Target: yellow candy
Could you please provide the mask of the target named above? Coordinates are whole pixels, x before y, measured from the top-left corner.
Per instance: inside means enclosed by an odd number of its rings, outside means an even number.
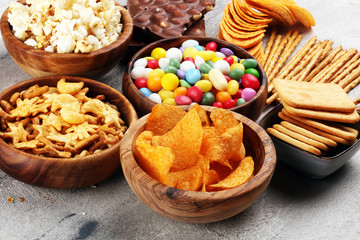
[[[162,77],[165,75],[165,71],[159,68],[155,69],[149,72],[148,74],[148,78],[157,76]]]
[[[172,91],[176,89],[177,88],[179,84],[179,80],[177,76],[175,74],[171,73],[167,73],[162,77],[161,82],[161,86],[166,90]]]
[[[160,90],[158,93],[161,98],[162,102],[163,101],[169,98],[173,98],[174,100],[174,93],[172,91],[164,90]]]
[[[153,57],[147,56],[148,57],[144,57],[147,61],[151,60],[155,60]]]
[[[211,60],[214,62],[214,63],[219,60],[220,60],[224,59],[220,57],[216,57]]]
[[[176,106],[177,105],[175,99],[171,98],[168,98],[164,100],[163,103],[163,104],[167,104]]]
[[[245,71],[245,68],[243,64],[239,63],[235,63],[230,66],[230,71],[231,71],[238,68],[243,69],[241,70]]]
[[[201,80],[209,80],[209,74],[202,74],[201,76]]]
[[[217,69],[211,69],[209,73],[210,80],[214,87],[215,88],[220,91],[228,90],[227,89],[227,87],[228,83],[225,77],[221,71]]]
[[[197,82],[196,81],[195,86],[198,86],[202,91],[203,92],[209,92],[212,88],[212,83],[208,80],[201,80]]]
[[[234,95],[238,92],[239,88],[239,84],[236,80],[232,80],[228,82],[227,91],[230,95]]]
[[[211,51],[199,51],[195,53],[193,58],[195,59],[198,56],[202,57],[204,60],[205,61],[211,60],[212,59],[216,57],[216,56],[215,52]]]
[[[199,51],[194,47],[189,47],[185,49],[183,53],[183,57],[184,59],[188,57],[190,57],[194,59],[196,58],[194,57],[193,56]]]
[[[234,59],[234,63],[238,63],[238,57],[234,55],[229,56],[232,57]]]
[[[151,57],[155,59],[157,61],[161,58],[165,58],[166,56],[166,50],[164,48],[156,47],[158,48],[153,49],[151,53]]]

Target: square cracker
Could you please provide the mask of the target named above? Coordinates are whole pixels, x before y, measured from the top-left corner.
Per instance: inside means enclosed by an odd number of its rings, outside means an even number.
[[[273,80],[273,84],[281,99],[284,102],[289,106],[296,108],[308,109],[335,112],[350,113],[354,112],[356,106],[343,89],[340,85],[329,83],[321,83],[307,82],[287,80],[277,78]]]
[[[295,108],[289,105],[283,101],[282,103],[286,111],[293,115],[301,117],[309,118],[328,121],[336,122],[349,123],[355,123],[359,121],[360,117],[356,110],[353,110],[353,112],[349,113],[333,112],[317,110]]]

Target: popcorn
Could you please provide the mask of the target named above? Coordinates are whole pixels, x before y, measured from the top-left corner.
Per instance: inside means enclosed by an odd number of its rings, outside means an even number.
[[[50,52],[65,53],[85,53],[105,47],[115,41],[121,34],[123,27],[121,20],[121,7],[115,5],[114,0],[65,0],[61,1],[53,0],[27,0],[25,5],[15,2],[10,4],[8,19],[15,37],[32,47]]]

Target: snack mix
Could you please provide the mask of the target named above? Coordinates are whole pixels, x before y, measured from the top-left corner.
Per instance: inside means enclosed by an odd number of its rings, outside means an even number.
[[[9,144],[16,148],[32,154],[53,157],[61,157],[66,158],[84,156],[98,152],[114,145],[122,139],[123,134],[127,128],[124,121],[121,118],[116,106],[104,101],[105,95],[98,95],[93,98],[86,96],[90,88],[84,87],[84,82],[68,82],[63,78],[58,81],[57,87],[42,86],[34,85],[22,92],[17,92],[12,95],[9,101],[1,100],[0,117],[0,137]]]
[[[26,5],[16,2],[11,3],[9,9],[8,20],[12,27],[12,30],[15,36],[29,46],[49,52],[66,53],[85,53],[105,47],[115,41],[121,34],[123,26],[121,22],[121,6],[116,6],[114,0],[66,0],[62,1],[50,0],[45,1],[39,0],[26,0]]]

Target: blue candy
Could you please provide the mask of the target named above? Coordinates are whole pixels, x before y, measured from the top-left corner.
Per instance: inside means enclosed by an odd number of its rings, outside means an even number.
[[[197,69],[191,69],[186,72],[186,78],[185,76],[186,82],[187,80],[190,84],[194,84],[201,79],[201,72]]]
[[[147,88],[140,88],[139,91],[144,95],[147,97],[149,97],[153,92]]]

